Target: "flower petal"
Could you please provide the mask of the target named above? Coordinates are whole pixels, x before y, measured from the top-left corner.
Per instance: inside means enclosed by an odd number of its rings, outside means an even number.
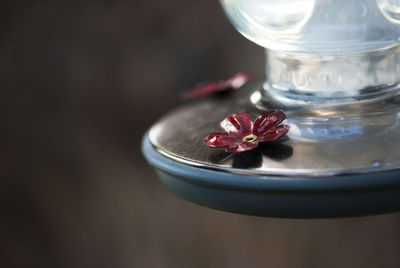
[[[276,127],[275,127],[267,132],[261,136],[259,136],[259,141],[261,142],[272,141],[277,139],[284,135],[289,131],[290,127],[289,125],[281,125]]]
[[[241,142],[235,146],[231,146],[225,149],[226,152],[242,152],[251,150],[257,147],[259,143],[257,142]]]
[[[261,136],[267,133],[270,129],[274,127],[283,121],[286,117],[286,115],[280,110],[270,110],[272,111],[267,111],[263,113],[255,120],[253,134],[258,135],[256,136]]]
[[[240,72],[235,75],[228,80],[227,79],[227,84],[229,88],[236,89],[241,87],[245,84],[250,80],[254,78],[254,74],[250,72]]]
[[[237,89],[241,87],[250,80],[254,78],[254,74],[250,72],[240,72],[235,75],[226,81],[221,80],[214,82],[203,83],[184,93],[182,96],[183,99],[192,99],[200,97],[211,94],[216,92],[232,90],[233,89]]]
[[[234,135],[238,137],[242,138],[247,135],[252,134],[253,126],[253,124],[252,119],[250,115],[246,113],[240,113],[236,114],[231,114],[223,120],[220,124],[221,128],[230,134]]]
[[[215,82],[205,83],[200,85],[189,91],[185,93],[184,92],[183,98],[186,99],[192,99],[200,97],[211,94],[212,93],[221,91],[229,89],[231,87],[224,81],[217,81],[219,82]]]
[[[208,135],[203,139],[203,142],[210,147],[219,147],[234,146],[241,142],[241,141],[236,138],[237,137],[232,136],[227,133],[212,133]]]

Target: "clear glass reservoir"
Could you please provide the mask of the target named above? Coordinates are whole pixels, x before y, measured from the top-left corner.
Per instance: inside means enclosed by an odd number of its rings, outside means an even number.
[[[372,96],[397,89],[400,81],[400,60],[399,56],[400,20],[400,0],[245,0],[221,0],[222,5],[233,24],[244,36],[267,49],[267,80],[264,86],[267,91],[272,94],[280,94],[282,98],[311,100],[322,99],[336,99]]]
[[[282,51],[304,53],[329,54],[340,54],[381,49],[394,45],[399,41],[400,33],[400,0],[245,0],[221,0],[223,7],[236,28],[245,36],[256,43],[267,48]]]

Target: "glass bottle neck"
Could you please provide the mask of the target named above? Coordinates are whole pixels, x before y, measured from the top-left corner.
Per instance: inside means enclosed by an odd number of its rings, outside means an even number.
[[[279,95],[280,99],[289,99],[294,102],[297,99],[303,101],[338,101],[348,99],[360,99],[373,97],[389,91],[397,90],[400,79],[400,46],[396,45],[388,48],[356,54],[344,55],[317,55],[286,53],[270,50],[266,50],[266,64],[267,80],[264,85],[264,88],[270,96]]]

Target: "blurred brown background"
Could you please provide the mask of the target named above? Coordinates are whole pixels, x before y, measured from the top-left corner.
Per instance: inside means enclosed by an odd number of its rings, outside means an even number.
[[[264,51],[240,36],[228,22],[217,1],[154,0],[150,1],[85,1],[3,1],[0,11],[0,112],[1,125],[0,174],[0,267],[279,267],[400,267],[400,214],[394,214],[357,218],[321,220],[293,220],[250,217],[206,209],[176,197],[161,184],[140,153],[141,138],[147,128],[160,116],[179,103],[178,93],[204,80],[226,78],[241,70],[252,70],[263,75]]]

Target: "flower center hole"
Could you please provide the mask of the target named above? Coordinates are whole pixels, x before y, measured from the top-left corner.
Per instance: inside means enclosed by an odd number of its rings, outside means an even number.
[[[257,137],[258,138],[256,135],[252,134],[246,136],[241,140],[244,142],[253,142],[257,141]]]

